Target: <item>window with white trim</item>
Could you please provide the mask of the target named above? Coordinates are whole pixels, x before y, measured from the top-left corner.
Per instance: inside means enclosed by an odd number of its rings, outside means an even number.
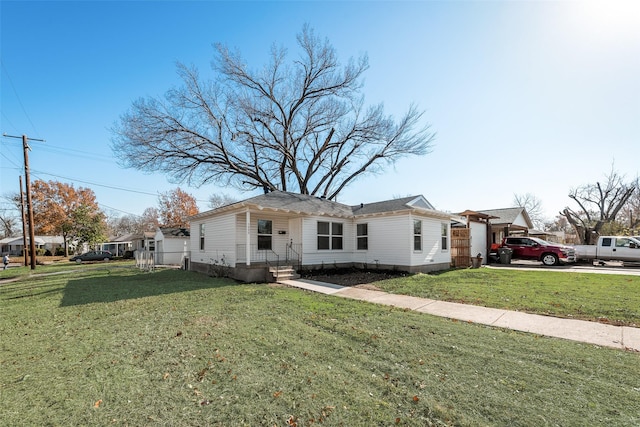
[[[199,246],[201,251],[204,251],[205,247],[205,224],[203,223],[202,222],[199,226]]]
[[[441,249],[444,251],[448,250],[449,244],[448,246],[449,232],[449,228],[448,224],[442,222],[441,227]]]
[[[331,223],[332,237],[332,241],[331,250],[343,250],[343,223]]]
[[[272,250],[272,220],[258,220],[258,237],[257,235],[258,250]]]
[[[368,250],[368,223],[362,224],[357,224],[356,229],[357,227],[357,250]]]
[[[413,232],[414,240],[414,251],[421,251],[422,249],[422,221],[420,220],[414,220]]]
[[[343,250],[343,223],[333,222],[317,221],[317,246],[318,250]]]

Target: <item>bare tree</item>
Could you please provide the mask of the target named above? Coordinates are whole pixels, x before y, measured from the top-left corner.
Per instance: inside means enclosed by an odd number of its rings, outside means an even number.
[[[580,208],[576,210],[566,207],[561,213],[575,229],[582,244],[592,244],[606,225],[615,221],[621,210],[638,190],[639,182],[638,178],[630,182],[625,182],[625,177],[615,171],[613,164],[611,170],[602,183],[584,185],[570,191],[569,196]]]
[[[640,188],[639,191],[634,192],[620,212],[619,219],[624,230],[632,235],[640,235]]]
[[[20,226],[21,228],[21,220],[19,215],[20,211],[19,194],[4,194],[0,199],[0,238],[11,237],[21,233]]]
[[[140,233],[147,231],[155,231],[160,225],[160,213],[158,208],[153,207],[149,207],[144,210],[140,219]]]
[[[223,194],[214,194],[209,197],[208,206],[213,209],[234,203],[238,200],[226,194],[222,193]]]
[[[513,202],[516,206],[520,207],[525,208],[535,228],[540,229],[544,228],[545,220],[542,208],[542,204],[541,200],[534,195],[530,193],[524,194],[514,194]]]
[[[427,124],[421,124],[423,114],[413,104],[399,120],[385,114],[382,104],[366,107],[361,93],[363,73],[368,69],[368,57],[364,55],[341,66],[334,49],[327,40],[322,40],[306,25],[296,38],[302,54],[288,64],[286,49],[272,47],[269,64],[256,70],[250,69],[238,53],[218,43],[213,64],[214,78],[209,81],[200,80],[197,70],[181,65],[177,66],[184,86],[169,91],[163,99],[150,98],[136,101],[113,127],[112,148],[124,166],[150,171],[165,171],[176,181],[197,185],[213,182],[246,190],[258,188],[296,192],[334,198],[349,184],[364,174],[380,172],[404,156],[427,154],[434,136]]]
[[[555,232],[562,232],[566,233],[571,232],[573,228],[571,226],[568,222],[565,216],[561,215],[557,215],[551,220],[545,222],[544,227],[545,230]]]
[[[143,230],[141,217],[133,214],[128,214],[123,216],[109,216],[107,219],[107,223],[110,235],[114,237],[129,234],[140,234]]]
[[[4,210],[0,210],[0,237],[2,238],[14,236],[19,229],[19,222],[17,217],[12,213]]]

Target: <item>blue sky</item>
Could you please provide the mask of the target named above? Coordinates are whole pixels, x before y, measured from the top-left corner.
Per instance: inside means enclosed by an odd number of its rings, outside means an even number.
[[[157,194],[179,186],[196,197],[201,210],[206,210],[209,194],[224,193],[239,199],[257,195],[209,185],[197,189],[169,182],[163,174],[149,174],[119,167],[112,153],[110,128],[138,97],[159,97],[178,83],[175,61],[196,65],[204,78],[211,73],[212,45],[218,41],[240,50],[248,64],[256,68],[265,64],[272,43],[289,47],[290,59],[296,56],[295,36],[307,22],[320,36],[328,38],[344,61],[367,52],[371,68],[365,73],[365,99],[372,104],[383,102],[387,113],[400,117],[413,102],[426,112],[424,118],[438,135],[430,155],[404,159],[380,175],[363,177],[340,194],[339,202],[356,204],[421,193],[440,210],[456,211],[511,207],[514,194],[531,193],[542,201],[544,212],[550,217],[572,202],[567,196],[571,188],[601,180],[613,165],[630,180],[639,175],[640,143],[640,1],[413,1],[300,1],[274,2],[162,1],[50,2],[0,1],[1,39],[0,133],[45,139],[46,143],[32,142],[30,158],[33,179],[58,180],[93,189],[102,208],[115,214],[140,214],[146,207],[157,206]],[[22,162],[21,141],[2,137],[0,141],[1,194],[17,192]]]

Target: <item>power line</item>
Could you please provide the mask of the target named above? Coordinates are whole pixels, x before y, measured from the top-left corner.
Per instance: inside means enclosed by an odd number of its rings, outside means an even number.
[[[109,162],[111,161],[108,156],[104,155],[98,155],[94,152],[89,152],[70,148],[47,144],[48,145],[39,147],[39,150],[59,154],[70,155],[76,157],[83,158],[96,161]],[[12,143],[16,143],[9,140],[6,142]]]
[[[46,147],[42,147],[42,151],[54,153],[59,154],[71,155],[78,158],[88,159],[88,160],[104,162],[112,162],[109,158],[105,156],[99,156],[94,153],[82,152],[84,151],[70,149],[68,148],[52,146],[48,146]]]
[[[17,130],[17,128],[15,126],[4,112],[0,112],[0,113],[6,122],[8,122],[9,126],[11,126],[16,132]]]
[[[78,179],[41,171],[33,170],[32,172],[35,174],[39,174],[51,176],[58,178],[64,179],[69,181],[78,182],[86,184],[91,185],[107,188],[115,190],[153,196],[158,197],[161,193],[152,193],[141,190],[138,190],[97,183]],[[208,200],[195,200],[198,202],[208,202]]]
[[[40,135],[38,131],[26,110],[20,98],[6,67],[4,63],[1,59],[0,62],[1,66],[4,71],[8,81],[9,81],[10,85],[12,88],[18,102],[22,110],[32,127],[36,134],[36,135]]]
[[[16,163],[5,154],[4,152],[0,151],[0,155],[10,162],[10,163],[14,165],[16,170],[22,170],[18,163]],[[16,158],[15,160],[17,160]],[[19,163],[19,160],[18,161]]]
[[[104,184],[97,183],[74,178],[67,177],[55,174],[42,171],[34,170],[33,172],[38,174],[52,176],[58,178],[64,179],[69,181],[78,182],[91,185],[107,188],[115,190],[128,192],[146,195],[154,196],[158,196],[158,193],[152,193],[140,190],[131,189]]]
[[[2,149],[1,151],[0,149],[0,154],[11,163],[15,166],[17,166],[19,170],[22,170],[22,167],[18,167],[18,165],[23,161],[15,155],[11,150],[6,150]],[[14,141],[15,138],[10,138],[4,134],[2,136],[5,140],[3,141],[6,145],[7,143],[12,144],[21,145],[23,144],[16,142],[18,141]],[[13,158],[14,160],[18,162],[17,164],[7,157],[7,154],[10,154]]]
[[[158,197],[161,194],[157,192],[153,193],[129,188],[120,187],[88,181],[76,178],[68,177],[64,176],[43,171],[35,170],[32,169],[32,174],[40,179],[42,179],[41,175],[51,176],[57,178],[63,179],[68,181],[81,183],[96,186],[107,188],[115,190],[146,195]],[[195,199],[198,202],[208,203],[210,201],[208,200]],[[21,170],[20,168],[16,167],[15,170]]]
[[[43,179],[41,175],[49,176],[73,182],[106,188],[114,190],[157,197],[161,196],[159,192],[152,193],[147,191],[134,189],[99,183],[61,175],[39,170],[33,169],[30,172],[39,179]],[[55,151],[56,149],[63,153],[68,152],[73,152],[100,160],[105,161],[105,157],[98,157],[91,153],[80,150],[77,150],[64,147],[46,145],[47,148],[51,147],[54,150],[46,150],[44,146],[39,148],[45,149],[45,151]],[[1,151],[0,155],[8,160],[14,167],[13,169],[22,171],[22,168],[16,163],[9,158]],[[105,207],[128,214],[135,215],[134,214],[104,205]],[[196,202],[206,203],[210,200],[204,200],[196,199]],[[10,136],[4,134],[3,137],[9,138]],[[72,153],[71,155],[81,157]]]
[[[98,206],[99,205],[105,208],[123,213],[134,216],[138,217],[142,217],[142,215],[136,214],[129,212],[116,208],[98,202]]]
[[[31,169],[32,174],[40,179],[42,179],[41,175],[51,176],[69,181],[92,185],[95,186],[103,187],[115,190],[128,192],[146,195],[154,196],[158,196],[158,193],[152,193],[139,190],[130,189],[122,187],[118,187],[110,185],[97,183],[89,181],[64,176],[43,171]],[[12,169],[23,170],[14,163],[15,168]],[[4,154],[0,153],[3,157],[7,158]]]

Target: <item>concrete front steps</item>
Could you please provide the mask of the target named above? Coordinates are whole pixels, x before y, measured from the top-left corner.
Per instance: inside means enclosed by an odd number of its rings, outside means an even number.
[[[288,266],[269,267],[269,271],[273,278],[274,282],[280,282],[290,280],[295,280],[300,278],[300,276],[292,266],[286,265]]]

